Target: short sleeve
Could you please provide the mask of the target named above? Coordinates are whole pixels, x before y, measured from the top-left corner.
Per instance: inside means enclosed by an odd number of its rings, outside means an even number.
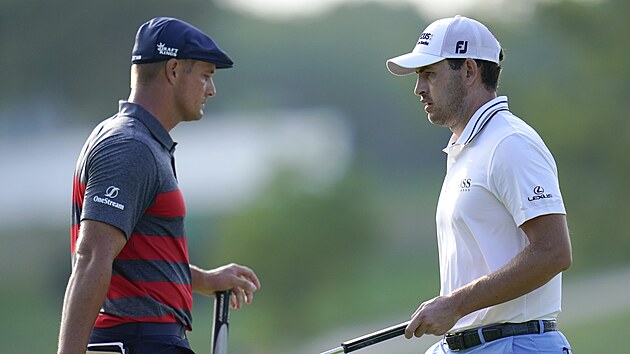
[[[553,156],[541,140],[522,134],[517,133],[508,136],[499,143],[492,157],[489,173],[489,184],[494,194],[505,206],[518,226],[529,220],[542,215],[551,214],[566,214],[559,185],[557,169]]]
[[[87,179],[84,202],[81,220],[87,219],[100,221],[116,227],[123,231],[128,239],[131,235],[136,224],[144,212],[153,202],[157,188],[157,168],[154,156],[149,148],[141,142],[133,139],[125,139],[114,141],[103,140],[92,152],[88,158]]]

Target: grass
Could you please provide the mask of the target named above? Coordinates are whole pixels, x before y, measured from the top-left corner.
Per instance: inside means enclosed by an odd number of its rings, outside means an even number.
[[[59,294],[47,294],[48,298],[43,294],[21,292],[19,295],[5,297],[0,309],[5,319],[0,327],[3,337],[0,341],[4,352],[19,352],[24,353],[47,352],[54,352],[58,330],[60,303]],[[561,322],[561,330],[566,335],[576,354],[587,353],[616,352],[619,348],[603,349],[605,343],[617,344],[620,338],[625,338],[630,318],[630,309],[625,309],[611,316],[592,318],[579,322]],[[190,335],[191,343],[198,353],[209,351],[212,311],[212,298],[196,298],[195,331]],[[251,345],[243,344],[242,340],[250,336],[244,332],[244,323],[249,314],[234,312],[233,317],[234,327],[230,329],[230,342],[232,350],[245,349]],[[277,340],[282,340],[282,335],[278,333]]]
[[[584,353],[620,352],[623,347],[615,347],[627,334],[628,326],[630,322],[630,309],[623,309],[625,310],[610,317],[594,318],[578,323],[568,323],[562,325],[561,330],[567,337],[575,354]],[[608,342],[612,346],[609,350],[604,349]]]

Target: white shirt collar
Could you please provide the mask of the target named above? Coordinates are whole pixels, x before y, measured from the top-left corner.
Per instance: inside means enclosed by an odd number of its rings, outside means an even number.
[[[505,96],[499,96],[489,101],[480,107],[472,116],[459,138],[455,142],[455,135],[453,134],[450,139],[447,147],[443,151],[449,153],[450,147],[459,145],[460,146],[458,150],[460,150],[467,144],[471,142],[480,131],[484,128],[486,124],[495,113],[499,111],[508,110],[508,98]]]

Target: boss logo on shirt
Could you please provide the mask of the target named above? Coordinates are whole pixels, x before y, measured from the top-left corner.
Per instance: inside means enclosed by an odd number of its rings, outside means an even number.
[[[471,179],[469,178],[465,178],[460,181],[459,186],[460,191],[470,191],[471,181]]]
[[[534,201],[542,199],[551,198],[553,198],[553,195],[549,193],[545,193],[545,189],[541,186],[537,186],[533,188],[533,192],[536,194],[533,196],[528,198],[529,201]]]

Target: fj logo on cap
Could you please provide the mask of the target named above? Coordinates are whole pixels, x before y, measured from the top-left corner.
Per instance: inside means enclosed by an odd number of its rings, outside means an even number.
[[[468,42],[469,41],[458,41],[456,44],[456,48],[455,53],[460,54],[464,54],[467,52]]]
[[[173,48],[165,47],[167,46],[163,43],[159,43],[158,45],[157,43],[157,50],[160,55],[164,55],[168,56],[177,57],[178,48]]]

